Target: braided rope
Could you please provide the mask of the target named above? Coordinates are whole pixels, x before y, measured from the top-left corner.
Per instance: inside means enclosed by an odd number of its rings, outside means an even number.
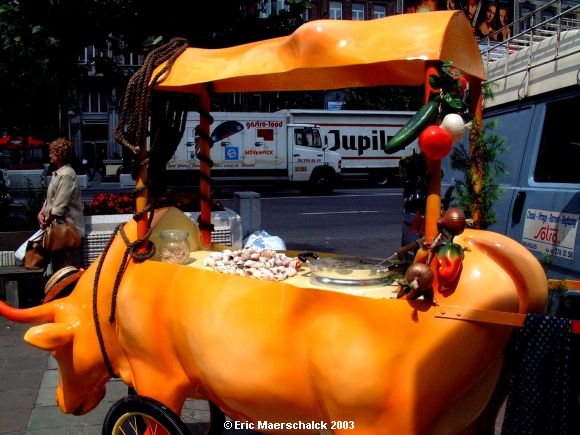
[[[105,346],[99,319],[98,310],[98,285],[102,269],[106,255],[114,239],[119,228],[119,226],[117,226],[104,249],[100,257],[97,267],[93,284],[93,297],[92,301],[93,317],[100,350],[107,370],[111,378],[118,378],[114,371],[111,363],[108,357]]]

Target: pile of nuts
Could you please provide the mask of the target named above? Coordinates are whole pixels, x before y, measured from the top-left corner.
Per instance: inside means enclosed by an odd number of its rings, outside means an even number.
[[[302,266],[302,262],[297,257],[293,258],[288,257],[284,254],[268,249],[262,250],[252,247],[234,251],[226,250],[219,252],[214,252],[204,259],[204,266],[210,267],[215,270],[224,273],[275,281],[280,281],[292,276],[296,275]]]

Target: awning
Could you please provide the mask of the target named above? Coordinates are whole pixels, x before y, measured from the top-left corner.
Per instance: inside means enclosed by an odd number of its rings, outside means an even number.
[[[227,92],[269,91],[331,89],[385,85],[419,86],[424,83],[425,63],[429,61],[452,61],[454,66],[464,73],[481,79],[485,78],[481,55],[469,23],[461,11],[440,11],[436,12],[395,15],[370,21],[320,20],[309,22],[301,26],[292,35],[221,49],[209,49],[189,48],[178,57],[170,71],[156,89],[169,91],[199,93],[204,83],[212,83],[214,92],[222,93]],[[153,76],[163,68],[164,64],[157,68]]]

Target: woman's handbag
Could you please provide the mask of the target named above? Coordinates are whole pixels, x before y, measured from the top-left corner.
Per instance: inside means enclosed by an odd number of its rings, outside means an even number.
[[[37,269],[44,269],[48,264],[50,260],[50,253],[46,251],[43,247],[44,232],[35,238],[31,239],[27,241],[26,249],[24,257],[24,268],[34,270]]]
[[[70,249],[81,247],[81,237],[75,225],[71,221],[59,222],[54,221],[46,228],[43,240],[43,248],[47,251],[52,253]]]

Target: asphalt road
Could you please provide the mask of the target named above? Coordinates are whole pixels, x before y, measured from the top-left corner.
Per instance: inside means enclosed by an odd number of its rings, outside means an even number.
[[[287,249],[345,254],[356,256],[383,258],[390,256],[401,244],[401,228],[403,217],[403,203],[402,188],[346,188],[336,190],[331,196],[305,196],[291,190],[277,192],[274,196],[271,192],[261,193],[261,228],[271,235],[279,236],[285,242]],[[223,201],[228,206],[228,200]]]

